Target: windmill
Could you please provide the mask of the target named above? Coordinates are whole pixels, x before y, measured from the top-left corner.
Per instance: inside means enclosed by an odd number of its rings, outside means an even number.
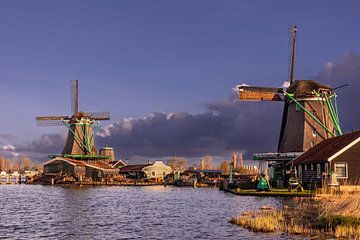
[[[40,126],[54,126],[65,125],[68,129],[68,134],[66,143],[60,156],[73,159],[82,160],[99,160],[108,158],[108,156],[103,156],[98,154],[94,143],[94,137],[92,127],[95,122],[105,120],[109,120],[110,118],[109,112],[87,112],[79,111],[78,104],[78,80],[70,81],[72,116],[65,115],[53,116],[44,116],[36,117],[37,125]],[[52,158],[60,155],[51,155]]]
[[[284,106],[278,148],[278,153],[302,152],[306,151],[312,147],[325,139],[333,137],[338,135],[342,135],[336,101],[337,96],[333,89],[329,86],[321,84],[314,80],[294,80],[294,73],[296,49],[296,41],[297,27],[291,27],[292,39],[291,63],[290,68],[288,88],[258,87],[246,85],[237,85],[236,88],[239,94],[240,101],[267,101],[284,102]]]

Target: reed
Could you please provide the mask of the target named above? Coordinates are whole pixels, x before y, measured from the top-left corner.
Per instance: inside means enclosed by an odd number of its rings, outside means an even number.
[[[284,232],[292,234],[315,235],[330,235],[337,238],[356,239],[360,239],[360,192],[332,195],[322,195],[315,198],[299,198],[289,203],[281,209],[276,210],[268,207],[263,207],[256,211],[248,211],[238,216],[230,218],[230,223],[236,224],[242,226],[255,232]]]

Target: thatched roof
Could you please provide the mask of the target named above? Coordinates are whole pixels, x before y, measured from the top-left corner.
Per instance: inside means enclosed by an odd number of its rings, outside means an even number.
[[[293,93],[296,98],[307,97],[311,97],[315,95],[312,93],[314,90],[318,91],[319,89],[332,90],[332,89],[330,86],[321,84],[314,80],[296,80],[293,84],[288,87],[286,91],[289,93]]]

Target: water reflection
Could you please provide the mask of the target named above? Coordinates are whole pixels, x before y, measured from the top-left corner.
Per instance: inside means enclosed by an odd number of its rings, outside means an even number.
[[[1,205],[0,216],[0,239],[37,239],[41,238],[52,239],[289,239],[284,236],[272,234],[254,233],[228,223],[228,219],[233,215],[249,209],[255,209],[263,205],[278,206],[282,203],[280,199],[236,196],[213,189],[176,188],[167,186],[131,187],[58,187],[21,185],[14,185],[10,186],[0,186]]]

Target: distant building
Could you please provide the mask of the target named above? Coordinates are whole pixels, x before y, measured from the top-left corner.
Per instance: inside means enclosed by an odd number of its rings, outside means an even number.
[[[155,161],[155,163],[141,164],[131,165],[127,165],[121,168],[119,172],[122,176],[126,178],[139,179],[157,179],[155,180],[163,179],[164,177],[172,172],[172,168],[171,167],[166,165],[161,161]]]
[[[112,165],[112,167],[117,168],[121,168],[125,166],[126,166],[126,162],[125,164],[122,160],[115,160],[108,163]]]
[[[289,163],[291,165],[296,169],[298,178],[300,179],[305,186],[316,185],[320,186],[326,183],[330,173],[335,173],[340,184],[358,184],[360,179],[360,131],[357,131],[333,138],[327,139],[318,144]]]

